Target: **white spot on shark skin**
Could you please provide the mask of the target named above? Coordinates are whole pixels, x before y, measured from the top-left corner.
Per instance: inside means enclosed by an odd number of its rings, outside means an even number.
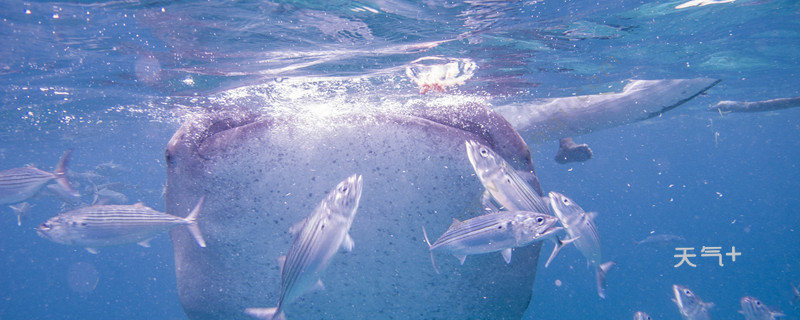
[[[682,9],[690,7],[699,6],[704,6],[708,5],[717,4],[731,3],[735,1],[736,0],[693,0],[686,2],[679,5],[674,8],[677,9]]]

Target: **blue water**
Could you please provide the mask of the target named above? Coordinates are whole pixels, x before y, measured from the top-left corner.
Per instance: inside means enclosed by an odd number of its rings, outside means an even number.
[[[3,1],[0,9],[0,170],[32,164],[51,171],[66,148],[75,150],[70,168],[84,203],[92,202],[92,184],[117,183],[108,187],[126,195],[130,203],[142,202],[162,211],[165,179],[164,146],[185,117],[208,102],[204,97],[230,88],[267,83],[272,100],[294,100],[299,93],[314,96],[415,94],[418,89],[403,71],[412,61],[427,56],[470,58],[478,67],[473,78],[446,93],[486,97],[494,104],[531,101],[538,98],[601,93],[620,80],[707,77],[724,79],[718,86],[659,118],[576,137],[593,148],[595,157],[586,163],[559,165],[552,160],[558,145],[553,141],[528,141],[543,188],[568,194],[585,209],[598,212],[596,223],[602,237],[604,256],[618,264],[608,275],[607,300],[597,298],[593,275],[578,251],[567,247],[547,270],[540,264],[527,319],[628,319],[639,309],[658,319],[680,319],[671,295],[671,284],[683,284],[714,305],[714,319],[739,319],[739,299],[748,294],[785,313],[788,319],[800,319],[800,306],[792,305],[791,284],[800,285],[800,241],[798,208],[800,204],[800,109],[791,109],[760,113],[721,114],[704,111],[720,100],[760,100],[800,95],[800,4],[795,1],[739,1],[675,10],[682,1],[616,1],[609,5],[590,1],[467,2],[437,1],[328,2],[324,5],[301,2],[91,2]],[[99,255],[49,242],[36,234],[34,227],[56,213],[77,206],[45,193],[27,201],[35,205],[20,228],[10,208],[0,210],[0,319],[185,319],[177,295],[171,243],[167,234],[155,238],[150,249],[132,245],[103,249]],[[699,257],[701,246],[734,247],[742,254],[734,262],[725,257],[721,268],[714,259]],[[676,267],[675,247],[695,247],[697,268]],[[678,242],[635,245],[651,233],[683,236]]]

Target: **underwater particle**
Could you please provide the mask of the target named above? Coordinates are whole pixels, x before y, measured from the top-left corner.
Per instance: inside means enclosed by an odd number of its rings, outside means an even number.
[[[561,285],[563,284],[562,281],[560,279],[556,279],[554,283],[557,287],[563,286]]]
[[[85,262],[78,262],[69,267],[67,278],[70,289],[76,293],[85,294],[94,291],[99,281],[99,274],[95,267],[91,263]]]

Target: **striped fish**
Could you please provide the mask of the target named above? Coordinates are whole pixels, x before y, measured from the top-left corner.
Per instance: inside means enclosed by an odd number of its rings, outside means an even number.
[[[282,307],[291,302],[313,287],[323,287],[320,276],[325,270],[334,254],[338,251],[340,247],[347,251],[352,251],[354,243],[348,232],[355,216],[359,204],[362,191],[362,177],[358,175],[352,175],[337,185],[329,194],[304,221],[286,257],[278,258],[282,261],[280,295],[277,307],[273,308],[247,308],[244,313],[260,319],[285,319]]]
[[[549,213],[550,210],[541,197],[520,174],[514,169],[498,154],[489,148],[475,141],[466,141],[467,155],[478,177],[488,193],[500,204],[507,210],[512,211],[530,211],[544,213]]]
[[[593,212],[586,213],[583,209],[570,199],[562,194],[553,191],[549,192],[550,202],[554,212],[572,239],[574,239],[574,243],[587,260],[587,264],[591,265],[595,267],[596,282],[598,294],[601,298],[605,298],[605,278],[606,274],[615,263],[610,261],[601,264],[601,258],[602,250],[599,234],[593,220],[596,214]]]
[[[47,172],[32,166],[11,169],[0,172],[0,204],[10,204],[23,201],[33,196],[45,185],[50,181],[55,179],[57,183],[73,197],[78,197],[81,195],[73,189],[66,176],[66,166],[69,160],[71,154],[71,150],[67,150],[63,155],[58,163],[54,172]]]
[[[57,243],[83,247],[92,253],[98,253],[96,248],[131,243],[138,243],[143,246],[149,247],[148,241],[153,237],[177,225],[186,225],[200,247],[206,247],[205,242],[197,224],[197,219],[204,203],[205,196],[200,199],[188,216],[183,218],[157,211],[142,204],[128,205],[94,205],[62,213],[46,221],[37,228],[38,235]]]
[[[556,217],[540,213],[525,211],[500,211],[486,214],[466,220],[462,222],[455,219],[450,228],[431,245],[423,225],[423,234],[431,252],[431,260],[435,271],[439,273],[434,260],[433,251],[438,249],[455,255],[463,266],[467,255],[480,254],[500,251],[506,263],[510,263],[512,254],[512,248],[526,246],[538,240],[543,239],[561,228],[554,225],[559,221]]]
[[[673,300],[678,307],[681,315],[684,320],[710,320],[709,309],[715,305],[709,302],[705,302],[695,295],[693,291],[681,285],[673,285],[673,292],[674,296]]]
[[[486,190],[482,198],[483,206],[489,208],[495,208],[493,202],[497,202],[503,209],[511,211],[530,211],[550,214],[550,209],[542,198],[521,174],[529,177],[531,173],[524,172],[520,173],[515,170],[498,154],[489,148],[475,141],[468,140],[466,143],[467,155],[479,179]],[[563,246],[571,241],[561,241],[556,233],[547,238],[554,242],[555,246],[546,263],[547,268]]]
[[[743,314],[746,320],[774,320],[778,317],[786,316],[783,313],[776,311],[770,309],[759,300],[756,297],[746,296],[740,299],[740,303],[742,308],[739,313]]]

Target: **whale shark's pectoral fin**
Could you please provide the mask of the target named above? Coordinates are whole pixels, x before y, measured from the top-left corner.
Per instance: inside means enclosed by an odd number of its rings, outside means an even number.
[[[564,164],[572,162],[583,162],[589,160],[593,155],[592,151],[587,144],[576,144],[571,137],[561,138],[559,149],[555,157],[555,161],[561,164]]]

